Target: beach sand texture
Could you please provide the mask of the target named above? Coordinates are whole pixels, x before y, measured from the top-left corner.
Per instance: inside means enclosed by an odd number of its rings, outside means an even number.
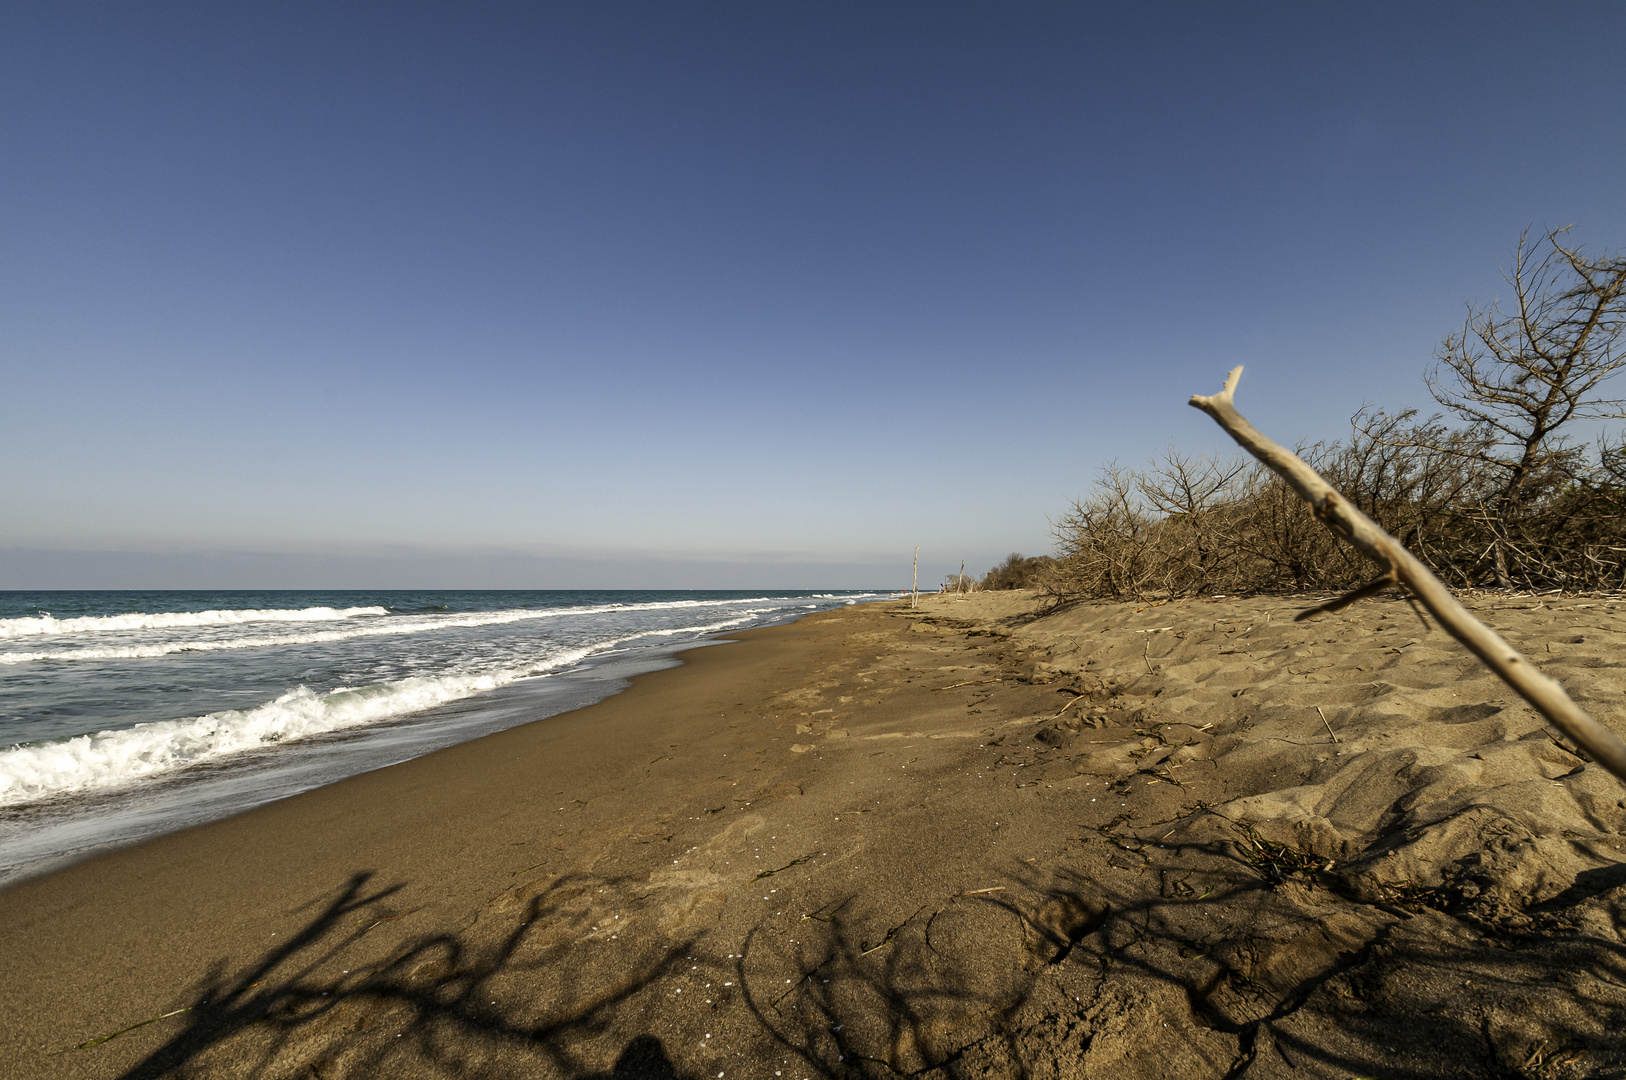
[[[844,608],[687,654],[684,667],[645,676],[610,700],[77,865],[0,892],[0,1074],[18,1077],[809,1077],[821,1075],[1047,1077],[1549,1077],[1626,1075],[1625,788],[1573,752],[1453,641],[1392,598],[1294,624],[1306,601],[1283,597],[1082,606],[1045,616],[1029,594],[993,593]],[[1469,605],[1616,732],[1626,731],[1626,602],[1482,596]]]

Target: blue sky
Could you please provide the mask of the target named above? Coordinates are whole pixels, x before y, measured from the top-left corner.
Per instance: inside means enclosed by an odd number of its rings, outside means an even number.
[[[1138,464],[1160,447],[1224,448],[1210,421],[1184,404],[1244,362],[1243,411],[1282,441],[1340,436],[1359,405],[1426,405],[1420,374],[1468,300],[1489,301],[1521,229],[1566,225],[1594,250],[1626,247],[1626,107],[1617,82],[1626,6],[1592,5],[573,4],[137,3],[9,3],[0,16],[0,587],[900,586],[919,543],[925,580],[1049,546],[1048,523],[1109,459]]]

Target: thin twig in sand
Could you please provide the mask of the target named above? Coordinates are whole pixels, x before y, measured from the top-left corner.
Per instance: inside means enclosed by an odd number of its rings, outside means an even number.
[[[994,678],[977,680],[970,680],[948,685],[942,687],[932,688],[932,692],[970,685],[979,685],[1004,681],[999,677]]]
[[[96,1037],[78,1045],[73,1049],[84,1050],[99,1046],[129,1032],[152,1023],[191,1011],[193,1007],[187,1006],[144,1020],[125,1028],[107,1035]]]
[[[1317,704],[1316,708],[1318,713],[1321,717],[1330,735],[1335,743],[1339,742],[1338,737],[1331,727],[1321,707]]]
[[[1436,576],[1413,554],[1335,490],[1300,457],[1256,430],[1234,407],[1234,392],[1243,369],[1240,365],[1231,371],[1220,394],[1192,396],[1190,404],[1209,414],[1240,445],[1282,478],[1310,507],[1326,527],[1386,570],[1387,579],[1404,585],[1444,628],[1540,713],[1573,740],[1616,777],[1626,782],[1626,743],[1574,704],[1557,682],[1542,674],[1494,631],[1471,615]]]
[[[811,853],[795,859],[784,866],[759,872],[753,880],[760,880],[802,864],[817,856]]]
[[[901,930],[924,909],[926,905],[923,905],[901,923],[889,929],[883,939],[878,943],[870,947],[861,949],[860,956],[867,956],[890,944]]]
[[[1059,712],[1049,719],[1052,721],[1058,719],[1070,708],[1084,698],[1084,695],[1078,695],[1068,701]]]

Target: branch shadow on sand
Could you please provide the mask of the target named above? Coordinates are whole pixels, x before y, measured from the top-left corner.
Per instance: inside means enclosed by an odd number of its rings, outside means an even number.
[[[998,886],[936,897],[809,891],[816,910],[789,910],[738,931],[707,916],[663,934],[648,883],[568,873],[507,891],[456,931],[407,934],[412,912],[391,908],[400,890],[358,874],[307,907],[300,930],[247,966],[211,969],[165,1036],[119,1074],[123,1080],[165,1077],[555,1076],[597,1080],[684,1080],[755,1065],[796,1077],[1263,1077],[1297,1071],[1406,1080],[1466,1076],[1519,1077],[1626,1076],[1626,951],[1612,929],[1626,913],[1626,871],[1607,866],[1521,913],[1495,912],[1445,888],[1374,899],[1313,862],[1282,849],[1265,858],[1217,817],[1209,830],[1155,843],[1126,828],[1090,837],[1123,858],[1104,876],[1100,859],[1013,866]]]
[[[736,961],[754,1019],[776,1043],[820,1076],[1257,1077],[1299,1073],[1387,1078],[1626,1076],[1626,1041],[1617,1020],[1626,1010],[1626,949],[1605,925],[1626,913],[1626,875],[1611,867],[1519,917],[1500,917],[1439,891],[1390,902],[1359,898],[1336,875],[1261,865],[1242,844],[1219,840],[1153,848],[1142,865],[1105,884],[1069,870],[1017,868],[999,890],[945,898],[906,914],[895,927],[844,919],[839,905],[793,949],[754,930]]]
[[[487,914],[457,932],[413,936],[368,955],[366,938],[383,925],[411,916],[388,905],[401,886],[370,888],[370,874],[360,873],[306,909],[315,909],[298,931],[249,966],[228,974],[226,963],[216,963],[177,1018],[181,1028],[119,1074],[121,1080],[149,1080],[160,1077],[296,1075],[317,1078],[368,1075],[510,1076],[520,1062],[560,1075],[668,1078],[681,1077],[656,1037],[632,1038],[608,1073],[587,1066],[619,1006],[661,977],[691,947],[688,941],[648,942],[615,971],[594,970],[570,954],[581,938],[591,934],[592,912],[584,897],[609,885],[597,877],[565,876],[520,904],[494,933],[470,933]],[[96,1053],[94,1039],[78,1051]]]
[[[1313,1074],[1375,1076],[1398,1080],[1462,1076],[1542,1077],[1626,1075],[1626,1042],[1617,1021],[1626,1009],[1626,950],[1611,929],[1626,912],[1626,877],[1608,867],[1528,912],[1493,911],[1444,888],[1377,900],[1335,873],[1269,864],[1241,840],[1217,839],[1187,844],[1140,844],[1141,864],[1107,883],[1079,879],[1076,895],[1111,908],[1111,915],[1056,962],[1086,969],[1094,978],[1089,994],[1078,994],[1071,1019],[1082,1030],[1079,1076],[1268,1076],[1309,1067]],[[1023,1049],[1024,1033],[1045,1020],[1030,1013],[1003,1034],[1013,1057],[1044,1061]],[[1029,894],[1066,889],[1065,881],[1028,879]]]

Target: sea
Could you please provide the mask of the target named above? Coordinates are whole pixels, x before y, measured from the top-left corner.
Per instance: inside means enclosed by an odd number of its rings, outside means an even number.
[[[728,633],[785,621],[817,611],[885,597],[873,592],[732,591],[106,591],[0,592],[0,887],[95,853],[215,819],[480,736],[591,704],[625,687],[633,675],[673,665],[675,652],[724,639]]]

